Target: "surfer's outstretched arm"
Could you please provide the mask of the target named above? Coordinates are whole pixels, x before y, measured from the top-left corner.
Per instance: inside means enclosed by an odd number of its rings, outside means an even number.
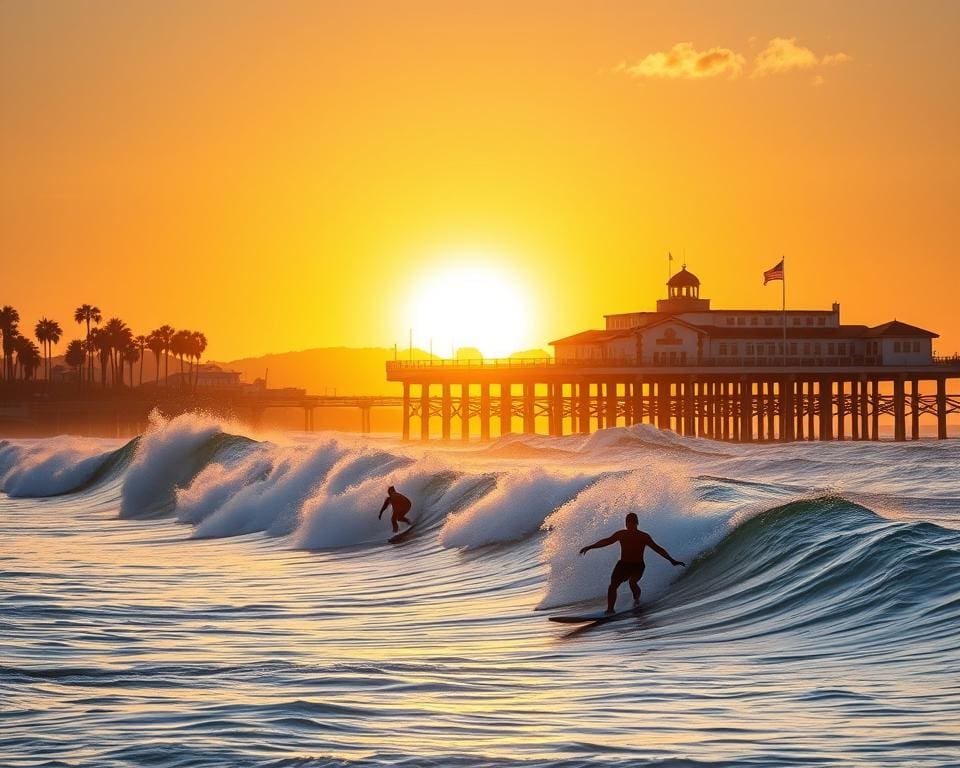
[[[655,552],[675,566],[685,566],[684,562],[676,560],[663,548],[651,539],[649,543],[650,548],[654,550]]]
[[[378,519],[382,519],[382,515],[386,508],[391,502],[391,498],[388,496],[385,500],[379,512]]]
[[[598,541],[590,545],[583,547],[580,551],[581,556],[591,549],[607,547],[619,540],[616,534],[615,534]]]

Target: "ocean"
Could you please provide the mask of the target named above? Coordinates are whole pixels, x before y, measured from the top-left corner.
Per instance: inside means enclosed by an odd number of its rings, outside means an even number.
[[[815,765],[960,766],[960,442],[732,444],[682,437],[645,425],[561,438],[510,436],[486,445],[411,445],[386,437],[325,433],[252,434],[235,425],[192,414],[168,421],[155,416],[145,434],[129,442],[74,437],[0,442],[0,766],[286,767],[797,766]],[[632,510],[645,531],[688,567],[676,568],[648,550],[642,613],[599,626],[573,627],[547,621],[552,614],[601,609],[616,547],[577,554],[580,548],[618,529]],[[413,500],[417,527],[403,543],[389,544],[389,509],[379,521],[377,513],[391,483]],[[618,606],[630,601],[624,584]]]

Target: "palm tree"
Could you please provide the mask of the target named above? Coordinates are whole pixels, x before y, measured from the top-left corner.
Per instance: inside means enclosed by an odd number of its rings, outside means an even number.
[[[107,378],[107,370],[110,357],[110,351],[111,347],[109,338],[104,329],[95,328],[91,330],[90,341],[93,350],[96,350],[100,362],[101,378],[101,387],[105,389]]]
[[[45,377],[49,382],[50,376],[50,367],[52,351],[52,345],[58,343],[62,335],[62,329],[56,321],[44,317],[35,324],[35,335],[37,339],[41,344],[45,352]]]
[[[36,345],[28,338],[23,336],[18,336],[15,341],[15,348],[17,360],[24,382],[32,379],[42,360],[40,351]]]
[[[82,380],[82,369],[86,356],[85,343],[80,340],[73,340],[68,343],[65,354],[65,363],[72,368],[73,368],[77,376],[78,388]]]
[[[156,369],[156,375],[155,384],[159,387],[159,379],[161,366],[160,363],[160,357],[165,347],[165,342],[155,329],[147,337],[146,345],[153,353],[155,357]]]
[[[130,386],[132,390],[133,387],[133,366],[141,357],[140,350],[135,340],[132,337],[122,351],[123,359],[129,366]]]
[[[201,357],[207,346],[207,339],[203,333],[194,331],[191,335],[191,358],[195,358],[193,388],[196,389],[198,378],[198,370]]]
[[[138,385],[142,386],[144,350],[147,344],[147,337],[141,334],[136,336],[134,340],[138,349],[138,358],[140,363],[139,370],[139,381]],[[131,387],[132,385],[132,374],[131,376]]]
[[[121,386],[123,382],[123,354],[126,347],[134,341],[132,332],[125,322],[115,317],[110,319],[103,325],[102,336],[106,336],[114,386]]]
[[[170,348],[174,356],[180,358],[180,372],[181,376],[180,383],[182,389],[184,386],[185,373],[184,370],[184,358],[189,352],[190,345],[192,336],[190,331],[184,330],[179,330],[172,336]]]
[[[164,325],[152,332],[157,334],[159,338],[163,340],[164,372],[165,384],[167,383],[169,372],[169,356],[168,354],[171,349],[171,345],[175,330],[170,325]]]
[[[88,356],[88,380],[92,382],[93,378],[92,360],[89,356],[92,352],[90,323],[99,324],[102,318],[101,311],[98,307],[87,304],[83,304],[75,310],[74,319],[78,324],[86,322],[86,348]]]
[[[14,339],[19,335],[18,324],[20,319],[18,311],[11,306],[7,305],[0,308],[0,335],[2,335],[2,347],[4,362],[3,371],[4,377],[11,381],[14,377],[13,367]]]

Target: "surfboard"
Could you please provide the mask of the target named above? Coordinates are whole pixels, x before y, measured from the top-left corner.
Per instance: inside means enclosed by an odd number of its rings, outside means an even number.
[[[548,617],[550,621],[561,623],[572,624],[594,623],[601,624],[613,620],[631,615],[638,615],[642,610],[642,606],[632,605],[630,607],[611,613],[600,611],[585,614],[552,616]]]
[[[404,540],[416,525],[416,520],[405,529],[395,534],[388,539],[388,543],[398,543]]]

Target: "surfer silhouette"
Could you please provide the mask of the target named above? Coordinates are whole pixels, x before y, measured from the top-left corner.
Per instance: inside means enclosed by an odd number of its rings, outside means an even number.
[[[410,511],[412,504],[409,498],[396,491],[395,486],[390,486],[387,491],[387,496],[380,510],[378,519],[382,519],[382,515],[388,506],[392,506],[392,511],[391,522],[394,533],[399,531],[399,522],[406,522],[408,526],[412,526],[412,522],[406,518],[406,514]]]
[[[638,529],[638,516],[632,512],[626,515],[626,528],[581,549],[579,554],[583,555],[589,550],[608,546],[614,543],[619,543],[621,548],[621,557],[613,569],[607,596],[607,613],[613,613],[619,587],[626,580],[634,597],[634,605],[639,604],[641,592],[639,582],[645,570],[644,557],[645,548],[649,547],[675,566],[685,566],[684,562],[676,560],[664,549],[655,542],[649,534]]]

